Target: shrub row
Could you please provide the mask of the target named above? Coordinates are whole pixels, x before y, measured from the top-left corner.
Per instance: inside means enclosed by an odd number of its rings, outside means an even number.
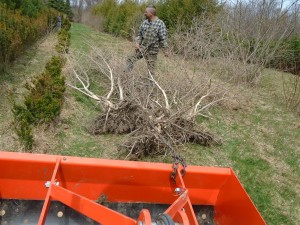
[[[68,53],[70,44],[70,40],[71,36],[70,32],[71,24],[68,18],[66,17],[64,17],[62,23],[62,28],[58,33],[58,42],[56,46],[55,45],[56,50],[60,53]]]
[[[108,32],[117,36],[121,36],[128,37],[131,35],[131,30],[133,29],[137,30],[143,18],[143,13],[147,4],[138,4],[133,1],[123,1],[120,3],[116,0],[105,0],[101,2],[101,3],[94,7],[94,13],[103,16],[104,20],[104,24],[103,25],[104,31]],[[165,23],[167,27],[170,31],[174,31],[178,24],[178,23],[188,25],[192,23],[191,19],[195,17],[203,15],[204,13],[208,15],[216,13],[219,9],[217,2],[213,0],[191,0],[187,1],[179,0],[159,0],[155,5],[158,10],[158,15]]]
[[[59,115],[62,107],[63,101],[63,96],[65,89],[65,80],[61,73],[62,68],[65,60],[57,56],[53,56],[51,60],[46,64],[45,71],[35,78],[32,83],[26,83],[25,87],[28,93],[24,98],[24,103],[22,104],[17,103],[14,101],[13,105],[12,110],[14,117],[14,125],[15,131],[18,136],[20,141],[24,146],[26,150],[32,149],[34,141],[33,138],[33,127],[41,123],[49,123],[56,119]]]
[[[120,4],[115,0],[105,0],[96,6],[95,5],[93,12],[98,15],[101,15],[104,19],[103,27],[104,31],[112,34],[117,36],[130,37],[132,28],[136,29],[138,25],[142,20],[142,15],[145,5],[139,5],[132,1],[125,1]]]
[[[155,5],[158,11],[158,15],[165,23],[172,37],[178,27],[184,28],[181,31],[189,33],[193,31],[193,27],[194,25],[192,19],[199,18],[212,18],[216,13],[222,9],[220,5],[214,0],[158,0]],[[147,4],[138,4],[133,1],[123,1],[120,3],[116,0],[103,0],[102,2],[94,7],[94,13],[101,15],[104,19],[103,27],[106,32],[119,36],[130,37],[132,29],[137,30],[143,18],[143,12]],[[283,42],[278,50],[272,59],[268,59],[267,63],[271,61],[269,65],[271,67],[296,74],[300,73],[300,37],[292,37]],[[265,49],[268,43],[261,43],[254,53],[255,40],[245,40],[243,44],[237,37],[231,37],[227,33],[223,41],[230,46],[234,42],[233,48],[238,48],[242,53],[249,52],[252,56],[248,63],[261,63],[265,64],[266,58],[265,60],[264,54],[268,54]],[[212,57],[224,54],[222,47],[222,48],[209,51]],[[202,56],[197,47],[187,46],[194,51],[191,56]],[[172,42],[173,38],[170,38],[170,42]],[[272,45],[269,50],[272,51]],[[218,31],[216,31],[218,37]]]
[[[204,15],[207,17],[215,15],[221,8],[218,3],[214,0],[162,0],[157,2],[157,8],[160,18],[164,21],[170,32],[175,32],[175,31],[179,24],[187,27],[190,26],[195,18],[200,18]]]
[[[72,20],[73,14],[70,3],[70,0],[48,0],[48,6],[49,6],[66,15],[71,20]]]
[[[57,15],[57,11],[46,8],[36,13],[36,17],[31,17],[23,14],[21,9],[11,9],[5,4],[0,3],[0,70],[4,70],[8,64],[21,54],[24,49],[29,46],[33,43],[39,38],[45,34],[52,24],[56,24]]]
[[[34,17],[36,18],[39,12],[43,9],[44,5],[43,1],[41,0],[0,0],[0,4],[5,5],[8,9],[13,10],[20,10],[22,15],[25,15],[30,17]]]
[[[291,37],[283,42],[280,46],[279,49],[275,55],[274,59],[270,62],[270,67],[295,74],[300,76],[300,37]]]

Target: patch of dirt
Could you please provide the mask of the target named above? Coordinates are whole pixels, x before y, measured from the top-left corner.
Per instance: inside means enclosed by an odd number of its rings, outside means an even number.
[[[105,134],[109,133],[114,134],[127,134],[137,129],[138,126],[141,126],[147,115],[143,115],[144,112],[140,106],[133,103],[124,101],[119,104],[117,109],[110,109],[96,118],[95,122],[91,129],[91,133],[98,135],[99,134]]]

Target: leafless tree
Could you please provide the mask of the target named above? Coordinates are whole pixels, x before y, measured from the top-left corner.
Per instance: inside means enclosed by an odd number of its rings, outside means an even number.
[[[286,76],[282,77],[283,90],[286,104],[286,106],[295,112],[297,112],[300,116],[300,75],[291,75],[288,77]]]
[[[89,13],[91,12],[91,8],[95,5],[100,3],[104,0],[72,0],[71,3],[72,8],[74,13],[74,20],[78,22],[82,22],[82,17],[84,13]]]
[[[278,48],[283,41],[291,37],[299,37],[300,25],[300,1],[298,0],[287,1],[281,0],[264,0],[256,1],[252,0],[247,2],[241,1],[237,1],[225,10],[231,12],[227,15],[230,15],[229,20],[224,21],[230,21],[226,30],[229,31],[233,30],[242,42],[245,46],[244,40],[253,42],[249,46],[249,51],[243,61],[255,65],[261,65],[261,69],[270,62],[270,59],[276,59],[277,56],[281,57],[289,54],[288,50],[283,47]],[[283,91],[287,107],[299,113],[300,107],[300,86],[299,71],[295,68],[281,68],[288,72],[292,72],[296,75],[284,74],[282,81]],[[290,61],[290,65],[294,64]],[[253,68],[258,68],[254,66]]]
[[[250,84],[255,84],[260,78],[262,69],[267,65],[274,56],[283,40],[296,33],[299,25],[299,9],[298,0],[284,4],[284,1],[272,0],[252,0],[246,1],[236,0],[224,5],[223,10],[213,18],[206,16],[194,19],[191,27],[185,27],[179,26],[177,31],[173,37],[174,49],[186,57],[197,57],[205,61],[213,60],[219,62],[225,62],[221,74],[229,74],[229,78],[235,81],[244,81]]]

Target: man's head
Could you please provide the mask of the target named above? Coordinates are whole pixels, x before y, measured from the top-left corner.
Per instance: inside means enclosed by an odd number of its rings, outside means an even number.
[[[145,10],[144,14],[146,18],[146,19],[151,20],[156,17],[156,10],[155,6],[148,6]]]

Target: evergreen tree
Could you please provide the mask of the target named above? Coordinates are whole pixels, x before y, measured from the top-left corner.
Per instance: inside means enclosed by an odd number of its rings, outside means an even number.
[[[48,5],[53,8],[59,11],[60,12],[66,13],[65,12],[65,2],[62,0],[49,0]]]
[[[49,0],[48,3],[49,6],[57,10],[58,11],[63,13],[67,15],[70,20],[72,19],[73,15],[72,8],[71,10],[70,0]]]
[[[18,9],[20,8],[22,1],[23,0],[0,0],[0,4],[1,3],[5,4],[8,8],[13,10]]]
[[[72,20],[73,16],[73,14],[70,3],[70,0],[66,0],[65,7],[65,12],[69,19],[70,20]]]
[[[30,17],[36,17],[39,9],[38,10],[37,4],[36,6],[32,0],[23,0],[22,4],[20,8],[22,12],[22,14]]]
[[[212,15],[220,9],[218,5],[218,1],[214,0],[165,0],[163,1],[159,1],[157,5],[159,16],[166,24],[169,29],[175,28],[177,23],[186,25],[190,25],[193,19],[202,15]]]

